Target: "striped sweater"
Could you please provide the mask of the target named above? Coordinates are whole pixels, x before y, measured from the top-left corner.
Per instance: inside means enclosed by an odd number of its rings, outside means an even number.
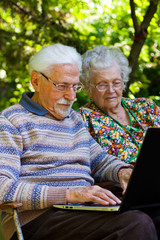
[[[116,158],[104,152],[100,146],[90,135],[86,129],[79,113],[71,110],[70,115],[62,120],[57,120],[45,109],[31,100],[32,93],[24,93],[19,104],[10,107],[1,112],[0,117],[0,203],[4,203],[14,201],[22,202],[23,206],[19,213],[21,225],[25,224],[41,214],[54,204],[66,204],[66,191],[67,187],[90,186],[94,184],[94,181],[105,181],[107,180],[118,181],[117,173],[120,168],[127,165]],[[14,233],[14,224],[7,214],[4,218],[3,228],[7,240]]]

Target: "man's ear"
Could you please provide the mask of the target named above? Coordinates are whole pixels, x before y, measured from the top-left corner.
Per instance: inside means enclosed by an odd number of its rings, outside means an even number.
[[[36,72],[32,72],[31,75],[31,83],[34,88],[36,92],[39,92],[40,78],[39,74]]]

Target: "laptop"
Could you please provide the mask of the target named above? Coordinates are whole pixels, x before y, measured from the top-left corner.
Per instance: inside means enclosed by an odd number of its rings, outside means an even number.
[[[116,211],[123,212],[128,210],[132,210],[136,209],[147,212],[147,209],[152,208],[160,207],[160,128],[149,128],[146,132],[142,145],[140,150],[131,176],[125,193],[123,197],[122,201],[120,205],[112,206],[111,205],[107,206],[100,205],[95,203],[91,204],[86,203],[61,205],[53,205],[53,207],[70,210],[75,210],[108,211]]]

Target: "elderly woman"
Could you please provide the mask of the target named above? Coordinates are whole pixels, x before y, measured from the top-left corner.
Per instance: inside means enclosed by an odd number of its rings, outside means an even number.
[[[83,84],[85,89],[91,100],[88,104],[80,108],[79,111],[83,117],[84,121],[85,121],[90,133],[96,140],[108,153],[119,157],[122,161],[131,163],[135,161],[146,131],[150,127],[160,127],[160,108],[150,99],[143,98],[131,99],[122,97],[123,91],[127,82],[130,71],[127,58],[124,55],[119,48],[102,46],[98,46],[88,51],[83,55],[83,60],[81,81]]]

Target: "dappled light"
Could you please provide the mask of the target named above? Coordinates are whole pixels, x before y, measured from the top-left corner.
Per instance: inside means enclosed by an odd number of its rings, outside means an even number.
[[[116,46],[120,47],[121,49],[128,58],[133,70],[125,95],[133,98],[141,96],[154,98],[156,103],[160,105],[159,95],[160,91],[160,69],[159,65],[160,59],[160,30],[159,32],[160,23],[159,19],[160,11],[159,1],[123,1],[116,0],[112,1],[98,0],[76,0],[68,1],[64,0],[58,1],[52,0],[45,2],[39,0],[35,1],[30,0],[26,1],[14,1],[2,0],[0,3],[1,18],[0,23],[0,47],[1,45],[0,60],[1,64],[0,69],[0,110],[1,110],[19,101],[23,92],[31,90],[30,79],[28,72],[28,60],[32,55],[46,45],[57,43],[59,42],[67,45],[76,47],[78,51],[82,54],[87,50],[97,45]],[[73,106],[76,109],[87,102],[88,98],[87,94],[83,91],[78,93],[76,101]],[[149,25],[147,29],[140,27],[147,16]],[[153,15],[150,20],[147,14],[147,10],[153,2],[155,5],[150,7],[150,14],[154,10]],[[136,17],[133,14],[135,9]]]

